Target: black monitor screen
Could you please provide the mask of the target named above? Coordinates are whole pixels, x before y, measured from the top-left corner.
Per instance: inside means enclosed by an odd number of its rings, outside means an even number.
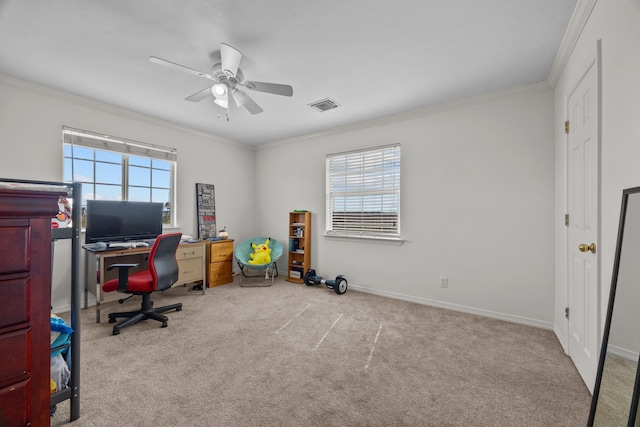
[[[163,203],[92,200],[87,200],[86,213],[86,232],[85,243],[123,241],[153,239],[162,233],[162,225]]]

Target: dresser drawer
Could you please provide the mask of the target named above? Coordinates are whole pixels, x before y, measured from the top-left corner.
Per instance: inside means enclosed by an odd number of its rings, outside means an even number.
[[[225,262],[215,263],[208,265],[207,274],[207,282],[209,287],[211,287],[223,284],[230,283],[233,281],[232,268],[232,264],[230,260]]]
[[[36,390],[32,391],[31,380],[27,379],[17,383],[9,385],[5,387],[0,387],[0,410],[2,417],[3,426],[8,425],[22,426],[27,425],[31,425],[28,408],[30,407],[25,402],[30,402],[31,396]]]
[[[178,263],[179,267],[179,275],[177,283],[181,284],[201,280],[203,279],[202,274],[202,258],[190,258],[188,259],[179,259]]]
[[[29,357],[32,350],[30,344],[32,341],[31,328],[27,328],[16,331],[0,335],[0,354],[7,355],[11,357],[5,357],[0,372],[0,387],[10,383],[21,381],[28,379],[30,367],[29,364]]]
[[[208,263],[214,263],[228,261],[232,261],[233,257],[233,240],[224,241],[214,242],[209,245],[209,256]]]
[[[0,264],[0,275],[26,275],[30,269],[30,250],[29,245],[30,241],[29,228],[26,226],[4,226],[0,228],[0,241],[5,245],[10,244],[10,249],[2,252],[2,261]]]
[[[202,258],[204,251],[204,244],[195,244],[193,245],[180,245],[176,252],[176,259],[179,261],[186,259],[195,258]]]
[[[30,321],[29,304],[30,294],[29,296],[30,282],[28,278],[21,279],[0,281],[0,301],[5,302],[10,301],[10,304],[4,304],[0,312],[0,329],[6,327],[23,323],[25,324]],[[0,354],[6,354],[1,351]]]

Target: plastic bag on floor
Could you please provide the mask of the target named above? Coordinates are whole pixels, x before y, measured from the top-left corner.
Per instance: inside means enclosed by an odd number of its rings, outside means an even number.
[[[58,391],[62,390],[68,387],[68,384],[71,372],[65,360],[61,354],[51,357],[51,364],[50,369],[51,375],[51,379],[56,383],[56,387]]]

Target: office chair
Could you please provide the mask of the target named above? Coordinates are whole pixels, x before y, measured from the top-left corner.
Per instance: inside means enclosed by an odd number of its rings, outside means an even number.
[[[115,323],[117,318],[126,318],[113,327],[113,335],[118,335],[121,329],[147,319],[152,319],[161,322],[163,327],[167,327],[168,317],[160,313],[172,310],[182,311],[182,303],[174,304],[154,309],[150,296],[152,292],[168,290],[177,280],[179,269],[175,254],[181,238],[182,233],[171,233],[157,236],[148,258],[148,269],[129,274],[129,269],[140,264],[113,264],[106,269],[118,268],[118,278],[107,281],[102,288],[105,293],[115,291],[142,296],[141,308],[137,311],[109,313],[109,323]]]

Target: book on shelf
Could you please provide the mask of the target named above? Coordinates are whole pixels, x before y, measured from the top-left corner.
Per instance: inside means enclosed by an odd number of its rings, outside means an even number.
[[[290,238],[289,241],[289,251],[292,252],[297,252],[299,249],[299,244],[298,239],[294,238]]]

